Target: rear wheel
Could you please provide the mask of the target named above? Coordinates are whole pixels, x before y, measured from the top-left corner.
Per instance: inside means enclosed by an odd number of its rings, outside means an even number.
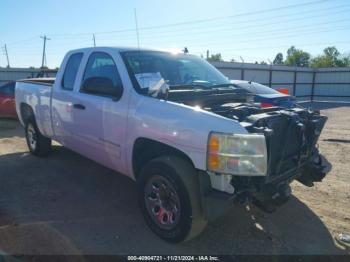
[[[138,195],[139,203],[145,219],[151,230],[164,240],[175,243],[190,239],[201,233],[208,222],[204,218],[201,205],[198,178],[195,170],[189,162],[183,159],[173,156],[160,157],[150,161],[141,171],[138,181]]]
[[[29,150],[33,155],[40,156],[44,156],[48,155],[51,150],[51,139],[48,138],[42,135],[39,130],[37,126],[34,118],[30,118],[27,122],[25,126],[25,131],[26,139]]]

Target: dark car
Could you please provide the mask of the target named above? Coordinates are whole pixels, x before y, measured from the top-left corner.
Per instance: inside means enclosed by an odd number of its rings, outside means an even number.
[[[231,83],[238,87],[240,87],[249,91],[255,95],[254,101],[261,104],[261,107],[268,107],[279,106],[289,108],[294,107],[296,103],[295,97],[289,95],[275,90],[269,87],[255,82],[239,80],[231,80]]]
[[[18,118],[17,117],[17,115],[15,105],[15,86],[16,82],[12,81],[0,86],[0,117]]]

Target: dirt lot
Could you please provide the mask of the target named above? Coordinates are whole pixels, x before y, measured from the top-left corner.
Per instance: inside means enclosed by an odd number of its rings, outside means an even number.
[[[322,112],[330,117],[320,141],[320,149],[332,166],[332,171],[324,181],[313,188],[307,188],[296,182],[293,183],[294,197],[286,204],[272,214],[266,214],[254,207],[235,206],[227,215],[210,224],[205,232],[194,240],[177,245],[167,244],[156,237],[147,227],[141,215],[137,205],[135,185],[132,181],[105,168],[58,145],[54,146],[53,153],[48,158],[42,159],[28,155],[22,129],[16,122],[0,120],[0,251],[11,254],[198,254],[202,253],[209,254],[350,254],[350,247],[337,242],[334,237],[341,232],[350,232],[350,106],[322,103],[313,105],[323,108]]]

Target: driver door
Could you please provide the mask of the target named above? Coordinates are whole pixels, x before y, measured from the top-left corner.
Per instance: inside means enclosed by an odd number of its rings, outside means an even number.
[[[84,72],[80,89],[73,106],[73,115],[74,131],[73,129],[74,140],[73,147],[81,154],[115,170],[122,172],[124,168],[122,158],[122,141],[124,141],[126,125],[127,109],[127,101],[123,96],[116,98],[107,93],[103,87],[103,83],[99,83],[99,81],[93,81],[94,85],[91,90],[84,90],[84,84],[90,79],[108,79],[113,83],[113,87],[122,92],[123,88],[122,82],[114,59],[108,54],[104,52],[93,52],[90,55]],[[92,89],[96,90],[93,93]]]

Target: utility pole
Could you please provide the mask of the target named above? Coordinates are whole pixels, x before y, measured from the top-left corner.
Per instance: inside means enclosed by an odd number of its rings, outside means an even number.
[[[137,43],[139,49],[140,47],[139,32],[138,26],[138,22],[136,8],[134,8],[134,12],[135,24],[136,29]]]
[[[7,60],[7,67],[10,68],[10,66],[8,54],[7,47],[5,43],[4,48],[5,53]]]
[[[209,50],[207,50],[206,53],[206,58],[208,61],[209,57]]]
[[[45,64],[46,58],[46,41],[48,40],[52,40],[49,38],[47,38],[46,34],[45,36],[41,36],[39,37],[43,39],[43,50],[42,61],[42,65],[41,67],[43,68]]]
[[[93,42],[95,48],[96,46],[95,34],[93,34]]]

